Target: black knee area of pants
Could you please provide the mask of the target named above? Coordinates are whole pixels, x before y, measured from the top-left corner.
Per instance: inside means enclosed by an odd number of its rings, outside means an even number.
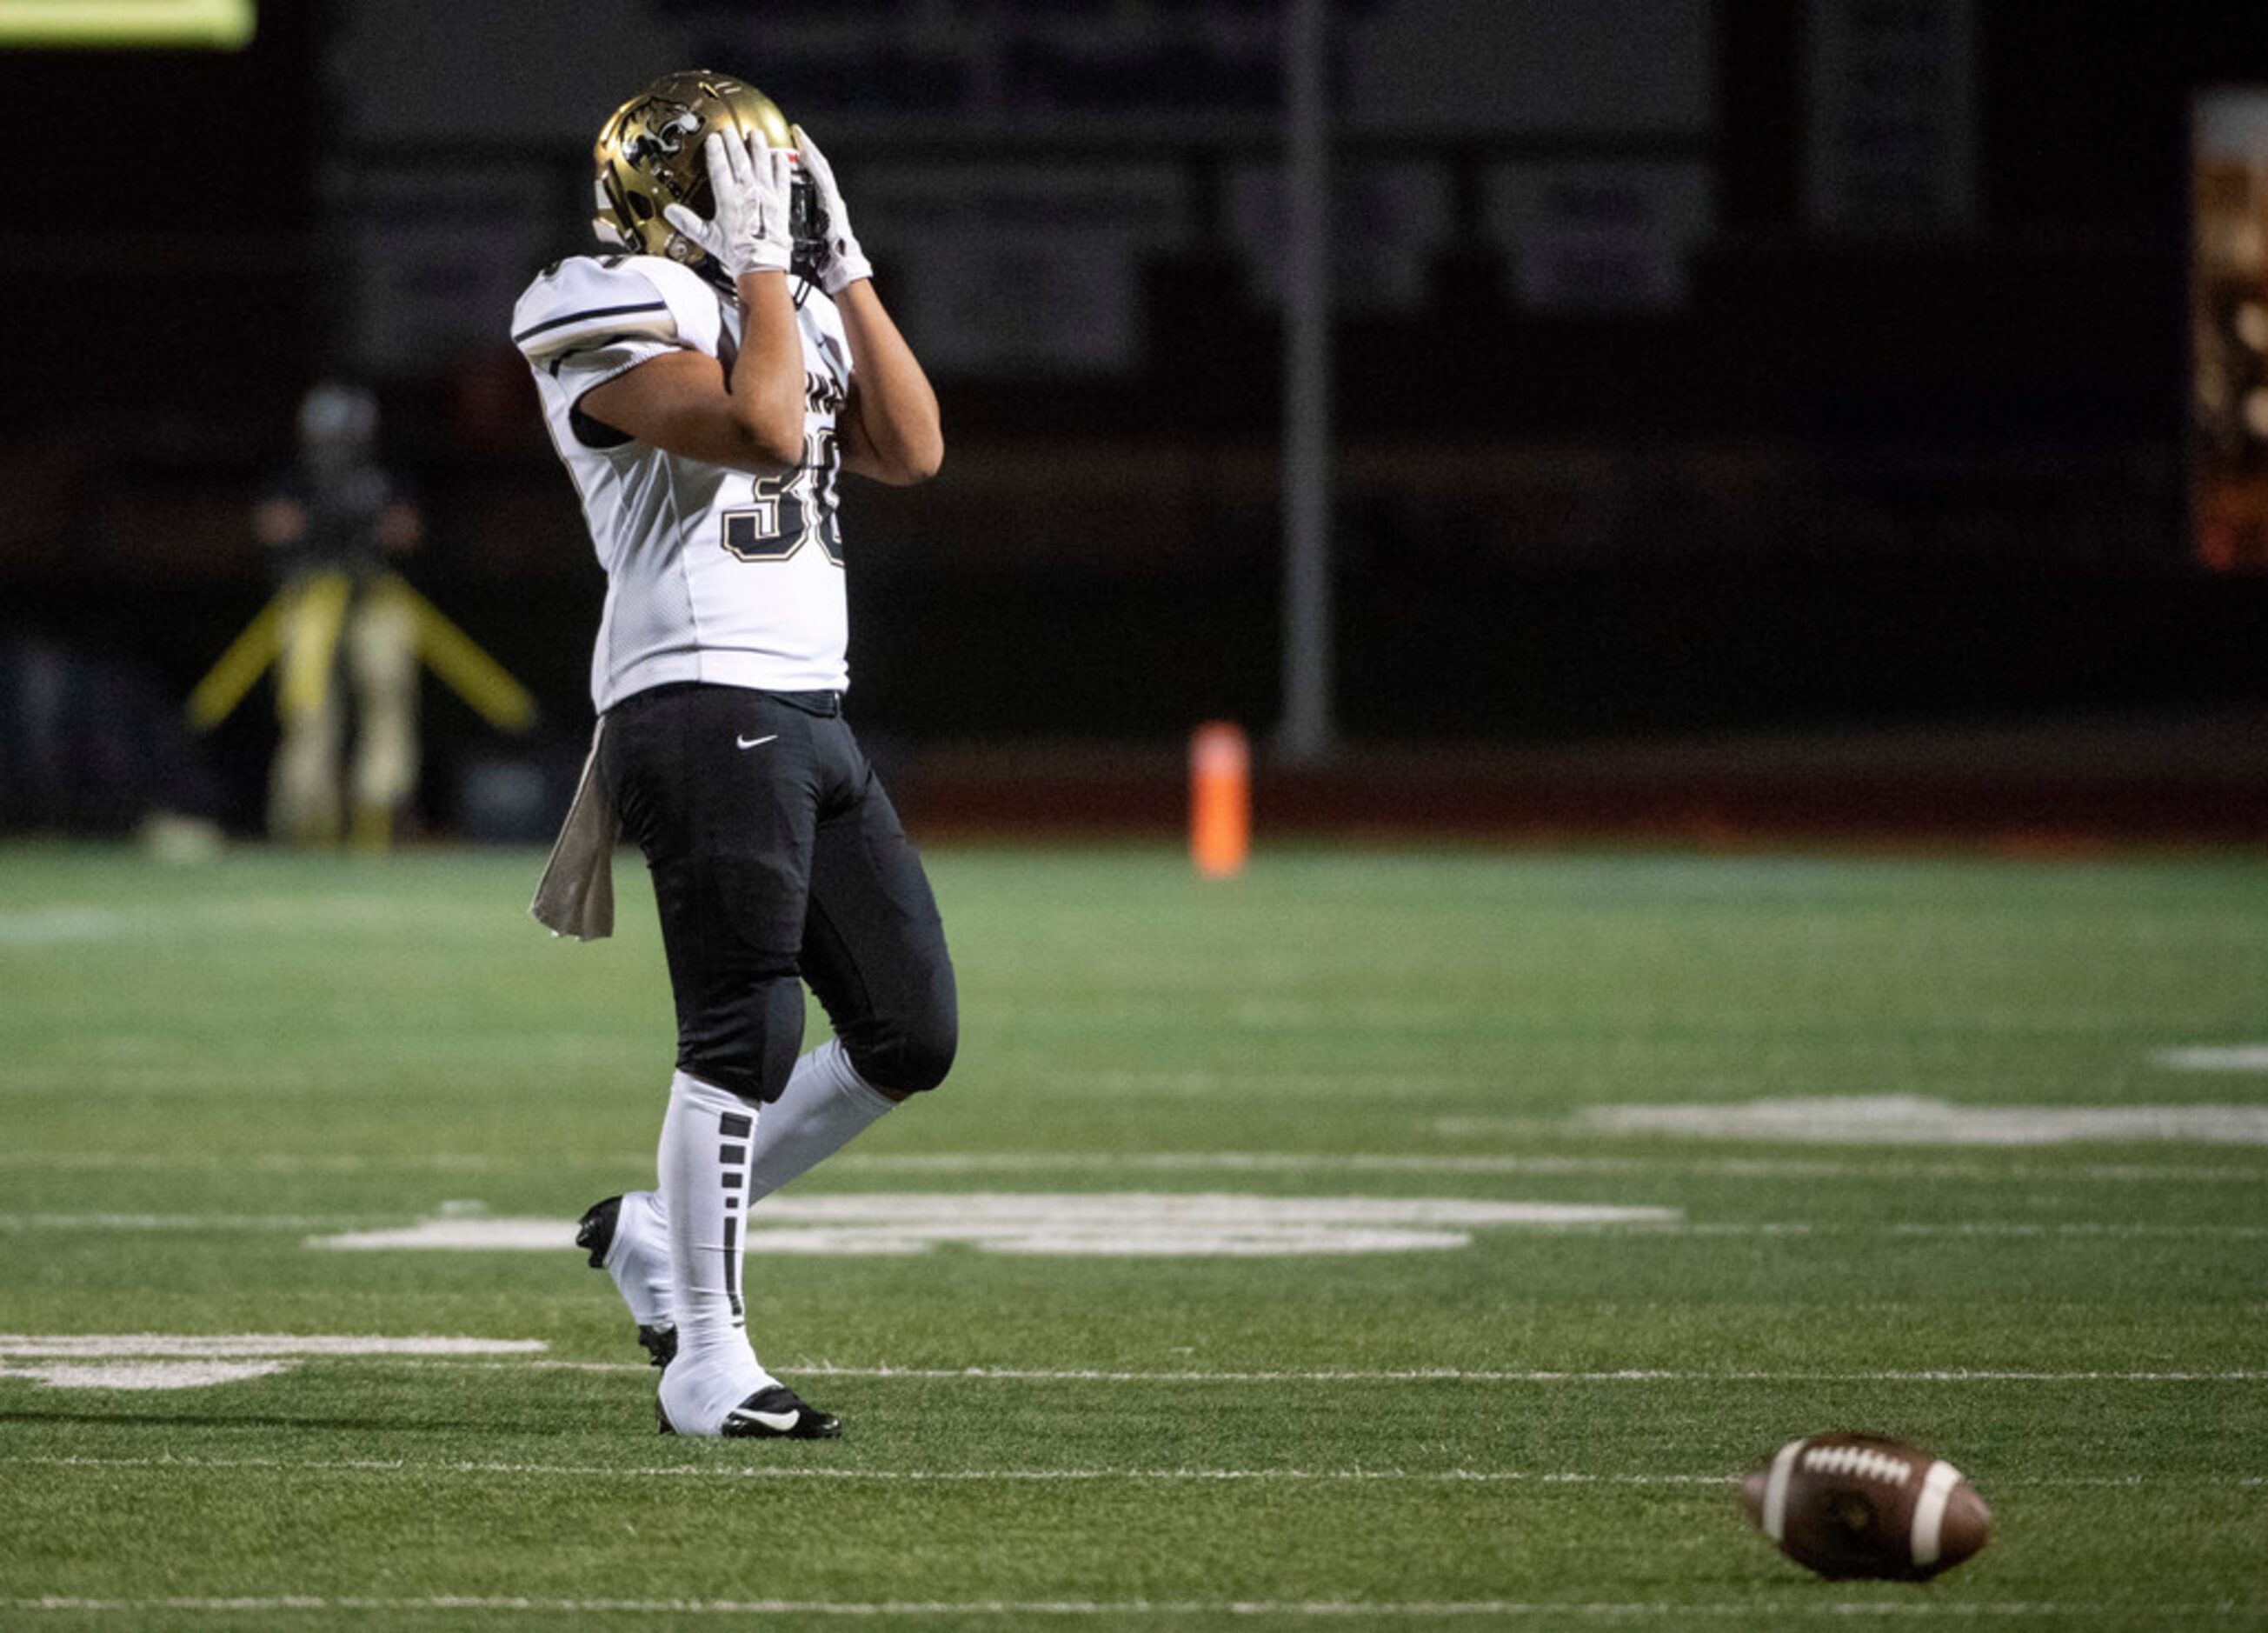
[[[948,1075],[957,1053],[957,1016],[952,1006],[939,1006],[917,1015],[882,1016],[843,1029],[842,1041],[853,1067],[868,1083],[896,1094],[924,1093],[939,1086]]]
[[[784,974],[758,981],[733,996],[718,995],[712,1001],[680,1012],[679,1069],[754,1102],[768,1104],[781,1093],[800,1051],[804,1016],[803,985],[793,974]]]

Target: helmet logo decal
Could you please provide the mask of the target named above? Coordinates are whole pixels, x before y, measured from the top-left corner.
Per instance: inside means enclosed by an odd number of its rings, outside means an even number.
[[[674,113],[666,120],[649,125],[648,129],[637,136],[629,146],[626,156],[631,164],[641,166],[679,154],[683,150],[684,139],[699,131],[703,122],[693,109],[678,105]]]
[[[668,224],[664,211],[672,204],[682,204],[700,215],[711,215],[710,184],[701,149],[702,137],[710,132],[791,150],[791,128],[775,103],[740,79],[704,69],[664,74],[617,108],[601,128],[593,151],[598,202],[593,227],[600,242],[638,253],[663,256],[714,276],[704,252]],[[811,218],[808,178],[799,177],[790,197],[792,229],[798,239],[818,234],[799,225]]]

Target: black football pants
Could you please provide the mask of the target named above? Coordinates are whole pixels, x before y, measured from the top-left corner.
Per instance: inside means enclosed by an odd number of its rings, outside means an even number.
[[[734,687],[681,683],[636,693],[608,712],[600,767],[625,831],[643,849],[653,883],[677,1013],[680,1070],[764,1104],[779,1095],[802,1046],[805,981],[820,1001],[858,1074],[874,1086],[902,1094],[936,1087],[951,1066],[957,1038],[957,994],[939,912],[917,855],[841,712],[837,693],[770,693]]]

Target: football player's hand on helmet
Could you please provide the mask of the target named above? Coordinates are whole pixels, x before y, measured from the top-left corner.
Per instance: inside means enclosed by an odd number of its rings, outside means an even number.
[[[712,131],[704,143],[704,155],[714,200],[715,216],[706,222],[681,203],[667,205],[662,213],[672,226],[711,256],[733,279],[750,271],[787,271],[791,260],[790,196],[794,155],[788,150],[768,147],[758,136],[743,143]]]
[[[841,193],[829,163],[800,124],[791,127],[804,166],[810,178],[827,226],[819,270],[821,285],[830,297],[838,294],[852,281],[872,277],[872,267],[850,225]]]

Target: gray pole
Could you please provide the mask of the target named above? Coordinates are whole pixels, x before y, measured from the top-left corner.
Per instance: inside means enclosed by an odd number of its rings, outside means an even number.
[[[1284,759],[1297,763],[1323,759],[1333,748],[1330,547],[1331,473],[1329,432],[1331,395],[1329,250],[1330,184],[1327,73],[1329,0],[1288,0],[1284,16],[1286,80],[1285,403],[1284,473],[1285,553],[1282,665],[1283,712],[1276,744]]]

